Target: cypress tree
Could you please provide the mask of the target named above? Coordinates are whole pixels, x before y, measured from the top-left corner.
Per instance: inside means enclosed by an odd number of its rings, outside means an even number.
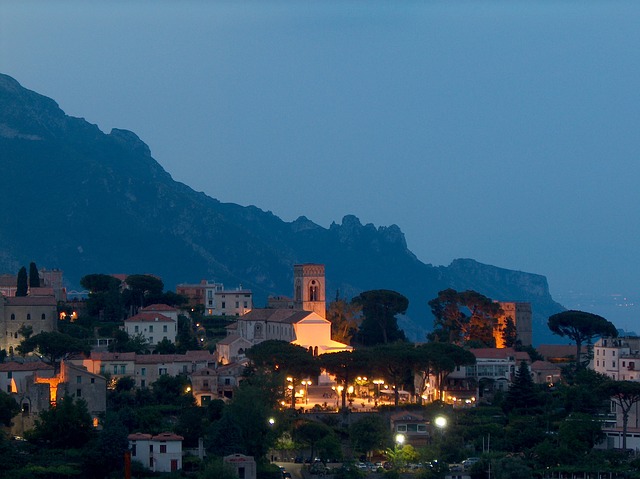
[[[29,271],[29,286],[30,288],[37,287],[35,288],[40,287],[40,280],[37,266],[36,266],[35,262],[31,262],[30,264]]]
[[[18,272],[17,279],[17,283],[16,296],[21,297],[27,296],[28,289],[28,285],[27,272],[25,267],[23,265]]]

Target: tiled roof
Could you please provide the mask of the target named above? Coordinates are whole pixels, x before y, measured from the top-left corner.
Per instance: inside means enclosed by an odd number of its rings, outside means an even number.
[[[140,440],[151,440],[153,436],[151,434],[139,433],[133,433],[128,435],[128,440],[133,440],[131,441]]]
[[[224,345],[229,345],[239,340],[242,340],[250,344],[252,344],[247,340],[236,334],[232,334],[227,336],[218,342],[217,344]]]
[[[510,357],[516,358],[516,351],[512,348],[476,348],[469,350],[474,354],[477,359],[507,359]]]
[[[180,441],[184,440],[184,437],[175,434],[170,432],[164,432],[157,435],[153,436],[153,440],[162,441]]]
[[[239,318],[242,321],[261,321],[282,323],[291,324],[297,323],[313,313],[308,311],[285,309],[274,309],[263,308],[259,309],[254,309]]]
[[[577,350],[575,345],[558,345],[548,344],[546,345],[540,345],[536,348],[539,354],[543,356],[547,360],[551,358],[564,358],[575,357],[575,355]],[[586,348],[583,348],[583,354],[586,353]]]
[[[90,358],[91,360],[112,361],[136,361],[136,353],[132,352],[91,352]]]
[[[130,322],[128,323],[139,322],[170,322],[174,323],[175,321],[172,319],[159,313],[147,313],[143,312],[124,320],[125,323]]]
[[[7,306],[56,306],[57,304],[56,300],[54,296],[27,296],[23,297],[7,297],[6,302]]]
[[[168,305],[159,303],[157,304],[153,304],[148,306],[141,309],[141,311],[145,312],[150,311],[162,311],[177,312],[177,309]]]
[[[547,361],[541,361],[539,360],[534,362],[531,366],[531,370],[534,371],[560,371],[560,367],[556,364],[551,363]]]
[[[33,361],[21,363],[15,362],[9,362],[0,364],[0,372],[10,372],[26,371],[49,370],[54,370],[53,366],[40,361]]]

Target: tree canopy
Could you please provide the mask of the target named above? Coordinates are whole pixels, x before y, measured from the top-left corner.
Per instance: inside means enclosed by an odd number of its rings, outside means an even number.
[[[353,299],[353,303],[362,307],[364,318],[361,323],[357,338],[358,342],[366,346],[372,346],[378,344],[384,344],[406,339],[404,332],[398,327],[396,315],[405,314],[409,304],[408,299],[400,293],[390,290],[385,290],[377,290],[365,291]]]
[[[553,333],[562,337],[567,337],[576,343],[576,367],[585,367],[588,361],[583,362],[581,358],[582,350],[582,344],[590,345],[595,337],[617,337],[618,333],[616,328],[611,322],[600,316],[592,313],[574,310],[570,310],[555,314],[549,317],[548,322],[548,327]]]
[[[24,266],[19,269],[17,276],[16,293],[16,297],[23,297],[27,296],[28,290],[28,280],[27,271]]]
[[[351,344],[352,339],[362,321],[362,305],[357,303],[347,301],[336,294],[336,299],[329,304],[327,311],[327,318],[331,323],[331,335],[334,340],[346,344]]]
[[[29,337],[23,340],[17,348],[19,353],[23,355],[36,351],[47,359],[53,365],[56,372],[59,370],[60,361],[66,359],[73,354],[80,353],[89,354],[90,349],[88,345],[85,341],[73,337],[56,331],[51,332],[43,332]]]
[[[502,312],[500,305],[489,298],[477,292],[470,290],[461,292],[450,288],[439,292],[437,297],[428,302],[435,318],[434,325],[436,330],[433,335],[445,340],[457,344],[473,341],[478,342],[487,347],[495,347],[493,332],[497,324],[497,318]]]
[[[40,287],[40,281],[38,269],[35,263],[36,262],[31,262],[29,266],[29,274],[28,278],[29,288],[34,288]]]

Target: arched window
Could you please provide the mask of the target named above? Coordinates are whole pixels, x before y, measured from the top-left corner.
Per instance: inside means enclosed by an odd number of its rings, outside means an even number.
[[[16,318],[15,319],[15,315],[16,314],[12,313],[10,318],[11,320],[15,320]]]
[[[27,318],[25,319],[30,320],[31,320],[31,314],[29,313],[27,313]]]
[[[318,301],[318,287],[315,280],[313,280],[310,285],[309,290],[309,301]]]
[[[45,320],[46,318],[46,314],[44,313],[42,313],[41,318],[41,320]]]

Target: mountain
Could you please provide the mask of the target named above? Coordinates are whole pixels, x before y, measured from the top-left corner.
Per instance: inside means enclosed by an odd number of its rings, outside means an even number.
[[[543,331],[534,330],[534,342],[546,330],[546,317],[564,308],[552,300],[544,276],[496,268],[469,260],[456,260],[446,268],[423,263],[408,249],[403,233],[396,225],[376,227],[371,224],[362,225],[356,216],[346,216],[326,229],[303,217],[289,223],[256,207],[224,203],[177,182],[152,158],[149,147],[130,131],[114,129],[108,134],[81,118],[68,117],[53,100],[26,89],[9,76],[0,75],[0,190],[5,202],[0,211],[0,272],[14,272],[32,260],[42,267],[63,269],[70,286],[77,286],[82,275],[93,273],[152,273],[160,276],[169,290],[178,283],[212,279],[232,287],[239,284],[253,290],[257,306],[264,304],[269,294],[292,295],[293,264],[311,262],[326,264],[328,299],[338,290],[342,296],[351,297],[367,289],[393,289],[410,298],[410,309],[401,324],[413,339],[424,339],[424,331],[431,329],[432,317],[426,303],[444,288],[472,289],[498,300],[531,301],[536,323],[544,325]]]

